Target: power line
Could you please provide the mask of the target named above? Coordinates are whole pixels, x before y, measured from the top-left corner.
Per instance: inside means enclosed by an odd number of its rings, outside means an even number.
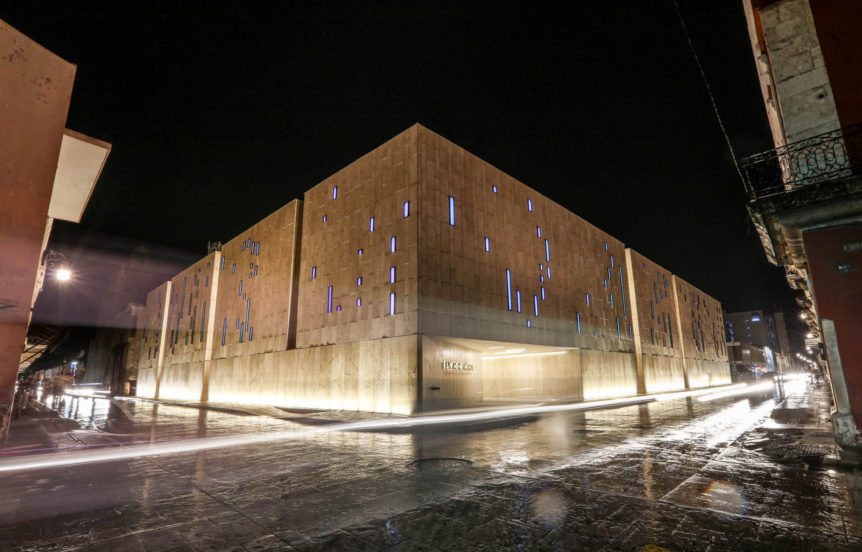
[[[697,54],[689,34],[677,0],[672,0],[683,32],[704,84],[712,106],[715,116],[724,138],[736,171],[740,179],[745,187],[746,183],[737,160],[735,152],[717,107],[716,101],[699,58]]]

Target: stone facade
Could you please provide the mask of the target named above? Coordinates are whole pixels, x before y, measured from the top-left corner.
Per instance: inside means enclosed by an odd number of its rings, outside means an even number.
[[[419,124],[414,126],[309,190],[302,201],[291,202],[150,294],[143,316],[141,370],[159,381],[138,386],[141,395],[316,408],[338,408],[403,413],[424,409],[469,406],[500,399],[601,398],[688,387],[688,369],[695,387],[730,382],[726,353],[712,334],[723,336],[720,304],[567,210]],[[212,286],[212,303],[204,309],[198,287]],[[209,341],[203,312],[211,313]],[[638,266],[633,272],[628,265],[633,255]],[[652,294],[660,297],[649,311]],[[639,311],[641,327],[634,329]]]

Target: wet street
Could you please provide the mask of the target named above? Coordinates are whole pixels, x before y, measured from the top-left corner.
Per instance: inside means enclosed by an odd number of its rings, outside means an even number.
[[[13,551],[94,550],[166,551],[173,550],[690,550],[862,550],[862,479],[854,469],[823,466],[814,456],[788,455],[793,435],[829,436],[826,387],[799,384],[780,402],[772,392],[715,398],[700,396],[589,410],[570,410],[418,426],[370,429],[370,414],[260,409],[256,414],[84,397],[45,402],[78,424],[55,419],[43,431],[65,455],[122,450],[158,452],[163,445],[210,443],[236,436],[241,444],[195,451],[27,469],[28,459],[54,457],[23,446],[0,454],[0,473],[0,549]],[[241,442],[249,436],[260,442]]]

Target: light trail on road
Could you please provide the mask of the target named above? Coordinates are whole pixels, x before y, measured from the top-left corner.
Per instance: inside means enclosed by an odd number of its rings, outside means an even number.
[[[0,458],[0,473],[140,458],[151,456],[186,453],[253,445],[311,437],[320,434],[343,431],[376,431],[402,428],[483,421],[555,412],[578,411],[642,404],[679,398],[727,393],[734,395],[759,390],[761,386],[757,385],[734,384],[715,388],[564,404],[536,405],[518,407],[390,419],[377,419],[348,422],[261,434],[194,438],[190,440],[126,445],[95,449],[87,447],[47,454]]]

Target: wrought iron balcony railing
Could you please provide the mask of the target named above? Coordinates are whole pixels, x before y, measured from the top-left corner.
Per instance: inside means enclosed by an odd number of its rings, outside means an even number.
[[[752,201],[761,198],[792,191],[825,181],[840,179],[855,174],[862,173],[862,123],[829,132],[745,158],[740,162],[749,196]]]

